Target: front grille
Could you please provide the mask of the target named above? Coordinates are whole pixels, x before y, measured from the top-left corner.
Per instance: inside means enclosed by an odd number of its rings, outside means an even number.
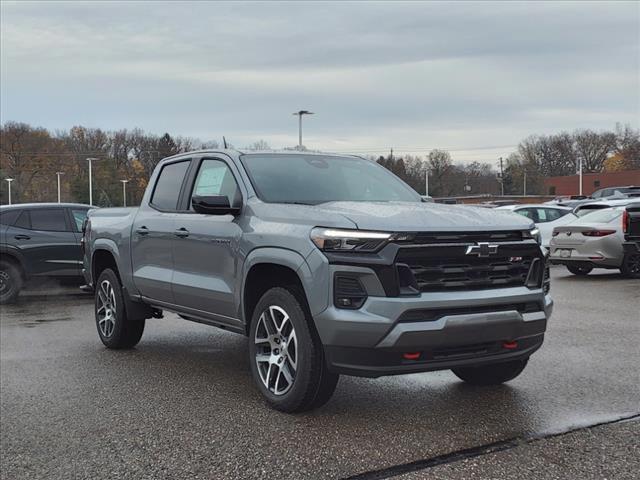
[[[416,233],[411,243],[416,245],[425,244],[433,245],[433,244],[456,243],[464,243],[491,242],[517,242],[523,240],[523,235],[521,231],[494,231],[490,232],[474,232],[470,233],[458,232],[442,232]]]
[[[526,284],[534,259],[541,257],[539,245],[525,242],[512,244],[498,244],[497,252],[486,257],[466,254],[467,245],[401,248],[396,257],[396,264],[406,264],[414,275],[417,289],[422,292],[461,290],[476,290],[522,286]]]

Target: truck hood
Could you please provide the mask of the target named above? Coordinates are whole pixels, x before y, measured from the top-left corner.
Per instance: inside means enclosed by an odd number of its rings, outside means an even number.
[[[260,219],[284,223],[341,228],[356,228],[364,230],[403,231],[431,231],[435,232],[452,231],[481,231],[520,230],[533,228],[534,224],[531,220],[511,212],[469,206],[411,202],[345,202],[341,201],[314,205],[272,204],[257,202],[251,206]]]
[[[520,215],[509,212],[471,206],[455,205],[447,205],[432,203],[388,202],[328,202],[311,208],[334,214],[339,214],[351,220],[361,230],[407,231],[479,231],[520,230],[534,228],[534,222]]]

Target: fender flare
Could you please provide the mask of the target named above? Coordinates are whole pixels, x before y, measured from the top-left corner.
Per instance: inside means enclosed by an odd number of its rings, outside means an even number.
[[[239,318],[244,318],[244,294],[248,273],[253,266],[260,264],[274,264],[289,268],[298,276],[300,280],[310,307],[313,305],[310,287],[313,278],[311,270],[304,257],[296,251],[278,247],[260,247],[251,251],[245,259],[242,270],[242,274],[239,280],[238,291],[238,310]]]
[[[18,248],[8,245],[4,245],[0,248],[0,252],[2,255],[2,257],[9,257],[15,261],[18,264],[25,279],[29,277],[28,264],[22,253]]]

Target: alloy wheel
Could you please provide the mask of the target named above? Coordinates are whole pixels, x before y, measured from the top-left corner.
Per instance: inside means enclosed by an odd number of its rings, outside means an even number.
[[[284,309],[276,305],[272,305],[265,309],[259,317],[254,339],[256,346],[255,359],[259,375],[265,387],[272,393],[279,396],[287,393],[293,385],[296,375],[298,356],[298,347],[295,329],[290,317]]]
[[[110,338],[113,333],[115,328],[116,314],[116,305],[114,288],[108,280],[103,280],[100,285],[97,294],[98,307],[97,312],[98,326],[102,335],[106,338]]]

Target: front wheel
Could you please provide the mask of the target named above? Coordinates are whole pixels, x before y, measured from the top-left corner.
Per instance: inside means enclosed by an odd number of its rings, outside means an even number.
[[[339,376],[329,371],[325,362],[322,344],[313,327],[312,320],[305,310],[301,294],[294,289],[276,287],[267,291],[258,302],[251,319],[249,352],[252,375],[261,393],[275,409],[289,413],[306,411],[319,407],[328,401],[335,390]]]
[[[567,265],[567,268],[572,274],[581,276],[585,276],[589,274],[593,269],[593,267],[588,267],[572,265]]]
[[[633,252],[635,253],[627,253],[624,257],[622,265],[620,269],[623,275],[627,277],[636,279],[640,277],[640,253]]]
[[[121,284],[119,278],[113,270],[105,269],[100,275],[95,286],[95,319],[99,336],[103,344],[110,349],[126,349],[134,347],[140,340],[145,326],[145,320],[135,320],[128,318],[125,307]]]
[[[528,358],[521,360],[517,360],[475,367],[463,367],[452,369],[452,371],[457,377],[466,382],[473,385],[497,385],[511,380],[515,378],[523,371],[527,364]]]

